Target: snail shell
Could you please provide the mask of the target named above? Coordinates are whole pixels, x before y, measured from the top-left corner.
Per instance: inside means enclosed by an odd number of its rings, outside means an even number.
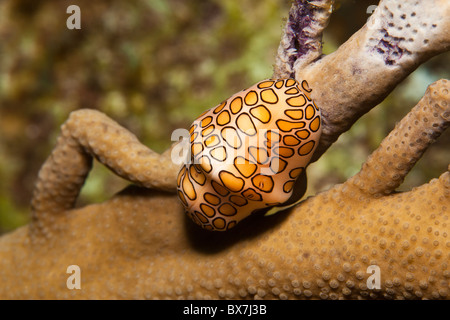
[[[190,163],[183,165],[177,177],[178,195],[189,217],[196,223],[207,230],[224,231],[234,227],[237,223],[257,210],[282,205],[291,197],[296,179],[304,175],[304,171],[309,162],[318,143],[321,132],[321,118],[319,110],[309,95],[311,90],[305,80],[300,84],[292,79],[271,79],[262,81],[247,89],[235,94],[215,107],[203,113],[190,127]]]

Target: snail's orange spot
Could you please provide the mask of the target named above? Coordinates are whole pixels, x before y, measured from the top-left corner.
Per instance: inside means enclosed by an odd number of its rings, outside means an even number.
[[[249,202],[246,199],[240,196],[233,195],[229,197],[230,202],[231,202],[239,206],[243,206],[247,204]]]
[[[244,185],[244,180],[241,178],[237,177],[231,173],[227,171],[222,171],[219,173],[219,177],[225,187],[229,189],[230,191],[235,192],[241,191]]]
[[[231,205],[227,203],[226,203],[222,205],[218,209],[220,213],[226,216],[232,216],[236,214],[237,212],[236,208],[235,208]]]
[[[306,108],[305,112],[306,118],[307,119],[309,120],[313,118],[315,114],[315,110],[313,106],[312,105],[308,105]]]
[[[244,99],[245,103],[250,106],[254,105],[256,104],[258,100],[258,96],[256,92],[252,90],[253,91],[248,92]]]
[[[216,192],[222,196],[225,196],[229,194],[229,192],[225,187],[214,181],[212,181],[211,185]]]
[[[194,167],[195,166],[190,166],[190,174],[193,180],[199,184],[202,185],[205,183],[206,179],[206,178],[205,174],[201,172],[197,172]]]
[[[224,161],[227,157],[227,155],[225,147],[221,146],[222,147],[218,147],[211,150],[210,153],[213,158],[219,161]]]
[[[254,124],[250,117],[247,113],[242,113],[244,114],[239,115],[237,119],[236,120],[236,124],[238,128],[239,129],[244,133],[251,136],[256,134],[256,129]]]
[[[222,126],[228,124],[230,121],[230,115],[228,111],[227,110],[223,110],[218,116],[216,122],[217,120],[217,124]]]
[[[319,129],[320,125],[320,116],[317,116],[310,124],[309,126],[311,130],[311,131],[315,132]]]
[[[288,79],[286,82],[286,87],[289,87],[295,85],[297,82],[296,81],[292,79]]]
[[[211,135],[211,136],[207,138],[204,142],[205,146],[210,147],[216,146],[220,141],[217,135]]]
[[[287,147],[277,147],[279,148],[275,148],[274,151],[275,153],[285,158],[288,158],[294,155],[294,149]]]
[[[259,174],[252,178],[252,182],[255,187],[260,190],[264,192],[271,192],[274,186],[274,182],[272,178],[272,177]]]
[[[244,197],[250,200],[256,201],[260,201],[262,200],[262,196],[254,190],[250,188],[241,193]]]
[[[231,147],[235,149],[237,149],[241,147],[242,143],[240,138],[235,128],[231,127],[225,127],[221,132],[223,140]]]
[[[215,108],[213,112],[215,113],[215,114],[220,112],[225,106],[227,101],[225,101],[223,102]]]
[[[265,89],[261,93],[260,92],[261,98],[264,102],[274,104],[278,102],[278,97],[274,91],[273,89]]]
[[[268,153],[266,149],[261,147],[260,148],[251,146],[249,148],[249,153],[250,155],[257,163],[262,164],[266,163],[267,162],[269,157]]]
[[[273,85],[274,81],[264,81],[260,83],[256,86],[260,89],[267,88]]]
[[[300,129],[304,127],[305,126],[305,122],[301,121],[297,122],[293,122],[284,120],[277,120],[276,123],[277,127],[282,131],[287,132],[291,131],[293,129]]]
[[[310,133],[308,130],[304,129],[305,130],[300,130],[295,132],[296,136],[300,138],[301,139],[307,139],[309,137]]]
[[[267,123],[269,122],[271,118],[271,114],[270,112],[265,106],[261,105],[256,107],[255,107],[250,110],[251,115],[263,123]]]
[[[257,169],[257,165],[251,162],[243,157],[237,156],[234,161],[234,165],[240,174],[246,178],[248,178],[255,173]]]
[[[299,167],[301,168],[296,168],[290,171],[289,175],[292,179],[296,179],[302,172],[303,171],[303,167]]]
[[[209,204],[214,205],[218,205],[221,201],[219,197],[211,193],[205,193],[203,197]]]
[[[203,128],[207,126],[211,123],[213,118],[210,116],[208,116],[204,118],[201,122],[202,129]]]
[[[215,210],[210,206],[203,203],[201,205],[200,203],[200,208],[203,213],[207,216],[209,217],[213,217],[215,214]]]
[[[315,142],[311,140],[300,147],[299,151],[299,155],[304,156],[310,153],[314,147],[315,143]]]
[[[291,135],[286,135],[288,136],[284,136],[283,139],[284,144],[288,146],[295,146],[299,144],[300,144],[300,140],[299,140],[295,137]]]
[[[285,91],[285,94],[291,95],[298,94],[299,92],[299,90],[298,89],[294,87],[295,88],[291,88]]]
[[[299,109],[301,110],[286,110],[285,113],[287,116],[294,120],[299,120],[303,118],[303,110]]]
[[[183,179],[182,188],[185,195],[191,200],[195,200],[197,197],[197,195],[194,187],[190,180],[189,181],[188,175],[185,175]]]
[[[287,181],[283,186],[283,191],[287,193],[289,193],[292,189],[294,185],[295,181],[293,180],[289,180],[291,181]]]
[[[223,218],[217,217],[219,218],[215,218],[212,223],[213,223],[214,227],[218,229],[224,229],[226,224],[226,222]]]
[[[241,97],[238,97],[234,98],[230,105],[230,109],[233,114],[235,114],[239,112],[242,108],[242,99]]]
[[[286,101],[290,106],[299,107],[300,107],[306,104],[306,100],[304,96],[302,95],[299,96],[287,99]]]

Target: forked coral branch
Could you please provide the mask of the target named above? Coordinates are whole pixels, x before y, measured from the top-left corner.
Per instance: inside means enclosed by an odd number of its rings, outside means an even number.
[[[123,178],[143,187],[171,191],[176,190],[176,177],[179,167],[171,161],[171,149],[160,155],[142,144],[133,134],[99,111],[87,109],[81,109],[71,113],[68,119],[61,127],[61,132],[54,149],[40,170],[33,194],[32,203],[32,226],[42,231],[53,222],[52,216],[73,208],[78,195],[91,168],[93,157]]]
[[[312,96],[321,109],[324,125],[320,143],[313,157],[313,161],[318,159],[339,136],[350,128],[357,119],[381,102],[393,89],[400,82],[420,65],[436,54],[449,50],[450,46],[450,2],[444,0],[424,1],[402,1],[388,0],[381,1],[366,24],[347,41],[334,52],[308,65],[295,69],[295,76],[297,80],[307,79],[313,91]]]
[[[293,209],[270,217],[254,217],[223,235],[204,231],[186,220],[176,195],[155,191],[175,189],[178,166],[170,162],[170,149],[161,156],[141,144],[135,136],[101,113],[91,110],[75,111],[63,127],[57,146],[41,170],[33,199],[33,223],[0,238],[0,298],[245,298],[321,298],[325,299],[358,298],[425,298],[444,299],[450,297],[448,261],[450,247],[448,221],[450,206],[450,171],[409,192],[394,192],[412,166],[434,139],[449,126],[450,105],[449,82],[441,79],[429,87],[423,99],[399,124],[368,159],[359,173],[345,182],[302,202]],[[328,19],[331,1],[299,1],[294,2],[281,45],[274,77],[294,76],[298,80],[307,79],[324,120],[322,137],[315,155],[315,160],[363,114],[375,106],[403,79],[428,58],[449,48],[450,3],[444,0],[426,1],[382,1],[368,23],[333,54],[320,58],[320,35]],[[104,203],[71,209],[91,165],[93,156],[119,175],[141,186],[132,186]],[[68,290],[66,268],[76,263],[83,271],[82,290]],[[367,270],[374,270],[382,279],[373,283],[368,281]]]
[[[89,206],[54,216],[54,224],[46,239],[30,237],[28,226],[0,238],[0,276],[3,284],[0,288],[0,298],[141,298],[176,299],[229,298],[260,299],[317,298],[328,299],[387,298],[391,299],[420,298],[442,299],[449,297],[447,257],[449,253],[448,222],[450,195],[450,171],[443,173],[441,177],[408,192],[381,195],[373,192],[371,185],[384,191],[375,165],[365,165],[359,174],[345,182],[306,200],[290,212],[261,219],[254,219],[222,236],[201,229],[183,219],[183,209],[174,197],[143,188],[131,188],[104,203]],[[450,102],[449,81],[443,79],[432,85],[418,105],[393,131],[368,162],[373,164],[373,157],[381,158],[384,169],[397,154],[394,141],[420,152],[449,124]],[[82,290],[67,290],[65,268],[75,263],[83,270]],[[370,282],[367,275],[374,270],[380,281]],[[354,182],[363,177],[367,180],[365,186]],[[424,111],[429,117],[423,117]]]
[[[301,70],[320,57],[322,53],[322,33],[328,23],[334,2],[329,0],[311,1],[302,0],[293,2],[289,14],[286,24],[284,28],[277,54],[273,77],[276,78],[295,78],[296,70]]]
[[[426,150],[450,125],[450,111],[448,106],[450,103],[450,96],[448,92],[450,86],[448,80],[441,80],[429,86],[424,96],[414,108],[397,124],[395,128],[383,141],[376,151],[370,155],[357,175],[348,180],[349,184],[353,183],[356,186],[363,192],[378,197],[392,193],[403,181],[410,170],[421,157]]]

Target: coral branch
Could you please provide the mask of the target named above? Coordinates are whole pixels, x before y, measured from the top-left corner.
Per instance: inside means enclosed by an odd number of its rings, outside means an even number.
[[[161,155],[141,144],[135,136],[102,113],[94,110],[85,109],[72,112],[69,118],[63,125],[55,148],[41,169],[35,187],[32,200],[33,224],[42,230],[45,224],[51,224],[53,214],[62,212],[73,207],[80,190],[91,167],[92,157],[96,158],[119,176],[145,187],[171,191],[176,190],[176,175],[179,168],[170,161],[170,149]]]
[[[378,148],[367,160],[364,164],[360,172],[348,181],[359,187],[362,192],[378,196],[391,193],[402,183],[406,175],[427,149],[443,131],[447,129],[450,125],[450,83],[446,80],[440,80],[429,86],[424,96],[408,115],[399,122],[391,133],[386,137]]]
[[[448,81],[440,81],[431,87],[415,109],[396,128],[367,162],[359,174],[345,182],[302,202],[289,212],[267,217],[252,217],[224,235],[201,230],[186,219],[176,195],[132,186],[105,202],[70,210],[91,165],[91,155],[96,157],[118,174],[143,186],[173,190],[178,167],[169,162],[170,150],[160,156],[139,143],[136,137],[102,114],[89,110],[75,111],[63,127],[56,149],[42,168],[33,199],[34,222],[0,238],[0,299],[38,298],[125,299],[290,299],[379,299],[448,299],[450,243],[448,239],[448,223],[450,211],[450,171],[409,192],[385,194],[392,191],[424,150],[449,124]],[[449,47],[449,2],[444,0],[426,1],[382,1],[371,19],[374,27],[367,25],[336,52],[304,68],[301,59],[315,60],[318,45],[312,45],[304,56],[279,58],[289,66],[277,65],[279,73],[290,73],[289,65],[295,69],[295,77],[308,79],[325,120],[321,145],[316,158],[362,114],[371,108],[420,63]],[[74,263],[82,269],[82,286],[80,290],[68,290],[66,268]],[[379,287],[370,287],[368,269],[375,266],[380,277]],[[42,233],[32,233],[37,227],[44,232],[46,244],[42,245]],[[296,1],[298,8],[309,4],[305,1]],[[56,229],[47,231],[51,221]]]
[[[268,217],[252,217],[224,235],[202,230],[185,218],[182,207],[175,196],[133,186],[105,202],[70,211],[69,215],[54,215],[54,221],[59,229],[49,234],[46,245],[40,245],[40,237],[29,238],[28,226],[0,238],[0,299],[44,298],[115,299],[377,299],[449,299],[448,277],[448,258],[450,251],[448,228],[450,189],[450,172],[445,172],[440,177],[408,192],[379,196],[370,191],[361,195],[354,178],[306,200],[289,212]],[[412,161],[449,123],[449,82],[442,80],[430,87],[424,98],[402,121],[373,156],[392,157],[394,170],[397,163],[406,166],[410,164],[392,151],[404,136],[407,146],[412,143]],[[72,263],[81,266],[83,277],[81,290],[67,290],[64,272]],[[379,176],[363,173],[366,185],[378,187]],[[380,280],[376,287],[370,287],[369,274],[374,266]],[[21,268],[15,267],[18,260]]]
[[[295,75],[297,80],[306,79],[313,90],[312,95],[321,110],[323,118],[323,129],[320,143],[313,158],[317,160],[338,137],[342,133],[349,129],[360,116],[366,113],[384,99],[393,88],[422,63],[431,57],[450,48],[450,2],[445,0],[423,1],[381,1],[366,25],[355,34],[335,52],[303,68],[296,68]]]
[[[314,1],[298,0],[293,2],[278,50],[273,77],[276,78],[294,78],[295,74],[294,70],[301,69],[306,65],[319,58],[322,53],[322,33],[328,23],[331,12],[333,1],[327,0]]]

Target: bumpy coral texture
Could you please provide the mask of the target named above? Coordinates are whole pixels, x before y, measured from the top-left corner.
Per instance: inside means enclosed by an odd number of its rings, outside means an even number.
[[[437,179],[405,193],[392,192],[415,161],[443,130],[450,126],[450,86],[448,81],[442,80],[430,86],[422,100],[397,126],[363,166],[360,172],[346,182],[307,200],[290,212],[264,218],[250,219],[225,234],[204,231],[184,217],[182,206],[173,195],[133,186],[106,202],[54,215],[52,223],[44,232],[45,237],[32,233],[36,225],[26,226],[0,239],[0,298],[190,298],[230,298],[261,299],[316,298],[329,299],[352,298],[449,298],[449,271],[450,246],[448,220],[450,212],[450,172],[445,172]],[[66,287],[67,267],[74,264],[81,267],[81,290],[70,290]],[[367,285],[369,264],[380,266],[381,289],[370,289]],[[109,145],[122,135],[113,129],[117,124],[105,121],[103,127],[111,135],[102,142]]]
[[[91,168],[93,156],[117,174],[139,185],[149,188],[157,188],[163,190],[173,190],[177,172],[179,167],[171,161],[171,148],[161,155],[142,145],[134,135],[101,112],[86,109],[73,112],[62,126],[60,135],[57,140],[57,144],[51,155],[41,168],[35,187],[32,202],[33,222],[36,226],[35,230],[45,231],[45,225],[53,223],[54,216],[73,207],[79,192]]]
[[[275,77],[295,77],[295,69],[301,69],[313,61],[320,57],[322,45],[322,35],[323,29],[327,26],[332,9],[333,1],[325,0],[308,1],[306,0],[297,0],[292,3],[287,22],[280,43],[274,71]]]
[[[297,80],[307,79],[311,88],[321,90],[313,97],[320,108],[323,120],[323,129],[320,143],[312,159],[316,161],[339,136],[339,134],[349,129],[357,119],[379,103],[394,89],[396,85],[420,65],[436,54],[450,49],[450,2],[445,0],[415,1],[417,0],[399,1],[391,0],[389,1],[380,1],[375,11],[365,25],[351,37],[336,51],[310,63],[296,62],[293,66]],[[282,70],[291,69],[279,58],[273,77],[285,77],[291,73]],[[323,20],[327,16],[317,15]],[[322,20],[319,25],[327,25]],[[286,35],[281,42],[286,41]]]
[[[57,146],[42,168],[33,198],[33,223],[0,238],[0,298],[233,298],[258,299],[317,298],[328,299],[351,298],[418,298],[449,299],[450,247],[448,219],[450,209],[450,169],[438,178],[408,192],[396,193],[395,189],[426,149],[450,124],[449,82],[441,80],[432,85],[419,103],[398,125],[366,162],[359,173],[344,183],[304,201],[293,209],[270,217],[250,217],[228,232],[218,234],[202,230],[186,218],[176,195],[153,189],[175,191],[178,168],[170,160],[170,149],[161,156],[143,146],[134,136],[104,115],[91,109],[74,112],[63,127]],[[321,110],[323,132],[312,160],[317,160],[335,140],[363,114],[375,106],[403,79],[419,65],[434,55],[450,49],[450,3],[445,0],[422,1],[408,0],[381,1],[367,24],[335,52],[322,58],[320,50],[320,34],[327,23],[331,1],[299,1],[294,1],[280,46],[273,78],[286,78],[293,75],[300,82],[306,79],[316,94],[312,97]],[[131,187],[104,203],[71,210],[90,167],[93,155],[117,174],[143,187]],[[66,285],[68,265],[79,265],[81,272],[81,290],[69,290]],[[369,264],[380,266],[381,289],[370,289],[367,285]],[[309,19],[297,21],[306,15]]]

